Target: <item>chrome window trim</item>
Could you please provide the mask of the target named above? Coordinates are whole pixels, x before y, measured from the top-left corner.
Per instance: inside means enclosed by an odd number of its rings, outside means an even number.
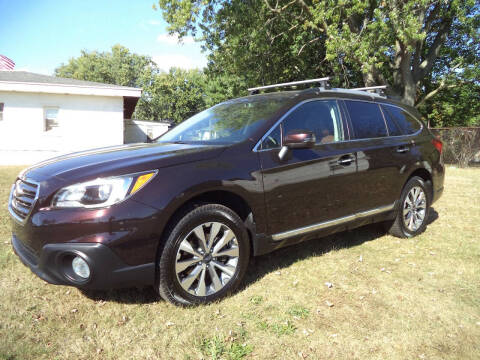
[[[9,212],[13,219],[19,223],[20,225],[24,225],[25,223],[29,218],[34,208],[39,197],[40,185],[40,183],[27,178],[17,178],[12,186],[9,198],[8,207]],[[25,219],[23,219],[20,217],[13,211],[12,206],[12,201],[16,187],[16,182],[19,180],[36,185],[37,187],[35,196],[33,200],[32,205]]]
[[[338,100],[351,101],[358,101],[374,103],[379,105],[381,110],[381,105],[392,106],[390,107],[395,107],[403,111],[404,111],[412,117],[419,123],[421,127],[418,132],[423,129],[423,122],[421,121],[415,116],[407,110],[395,104],[384,102],[379,102],[371,100],[353,99],[341,98]],[[406,136],[411,135],[413,134],[404,134],[400,136]],[[378,137],[381,138],[385,138],[383,137]],[[374,139],[378,139],[376,138],[371,138]]]
[[[262,137],[256,144],[252,149],[253,152],[259,152],[273,150],[279,150],[282,146],[274,148],[264,149],[260,149],[262,143],[265,139],[278,125],[282,123],[285,119],[289,115],[300,106],[306,103],[314,101],[325,101],[334,100],[337,104],[338,116],[339,114],[343,132],[342,136],[345,137],[345,134],[343,122],[343,116],[338,101],[340,99],[332,97],[333,98],[313,98],[304,100],[298,103],[288,110]],[[332,144],[346,141],[342,140],[340,141],[335,141],[327,144]],[[321,144],[317,144],[318,145],[327,145],[325,144]]]
[[[419,123],[420,127],[420,128],[417,132],[410,134],[406,134],[402,136],[405,136],[414,135],[419,133],[423,130],[424,126],[422,121],[421,121],[415,116],[409,112],[409,111],[394,104],[390,104],[386,103],[382,104],[379,103],[379,105],[383,105],[388,106],[399,108],[400,110],[404,111]],[[380,107],[381,109],[381,106]],[[383,113],[383,110],[382,111]]]
[[[307,226],[279,233],[272,235],[272,241],[280,241],[291,237],[308,233],[348,222],[359,219],[375,215],[381,213],[390,211],[394,209],[395,203],[389,205],[383,206],[369,210],[360,212],[342,217]]]
[[[387,133],[387,137],[390,137],[390,130],[387,124],[385,115],[381,106],[377,102],[377,105],[379,109],[382,116]]]
[[[420,125],[420,129],[414,133],[410,134],[405,134],[393,136],[388,135],[388,136],[372,138],[352,139],[345,140],[333,142],[328,144],[333,144],[349,142],[365,141],[370,140],[384,139],[406,137],[411,137],[416,136],[421,133],[424,128],[423,122],[418,119],[408,111],[398,105],[386,103],[380,103],[376,101],[372,100],[349,99],[332,97],[330,98],[314,98],[305,100],[297,104],[290,109],[270,128],[256,144],[252,149],[253,152],[260,152],[280,149],[281,147],[265,149],[260,149],[261,144],[263,141],[275,128],[278,125],[294,110],[299,106],[305,103],[310,101],[329,100],[333,99],[337,101],[342,100],[360,101],[374,103],[378,105],[383,115],[383,111],[380,105],[392,106],[404,111],[416,120]],[[340,117],[342,118],[341,110],[340,112]],[[386,123],[387,133],[389,133]],[[320,145],[328,145],[326,144],[317,144]]]

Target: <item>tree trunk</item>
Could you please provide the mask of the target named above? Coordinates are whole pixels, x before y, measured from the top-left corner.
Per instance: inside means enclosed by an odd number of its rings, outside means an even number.
[[[395,61],[394,78],[396,81],[396,86],[400,85],[402,93],[402,102],[408,105],[413,106],[415,105],[416,95],[416,86],[411,67],[411,54],[403,43],[398,40],[396,42],[396,52]],[[400,81],[400,84],[397,83]]]
[[[416,96],[416,88],[415,83],[411,80],[404,81],[404,89],[402,98],[402,102],[406,104],[411,106],[415,106]]]

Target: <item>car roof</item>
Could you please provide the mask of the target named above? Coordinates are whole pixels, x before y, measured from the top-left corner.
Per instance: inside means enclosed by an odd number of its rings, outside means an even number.
[[[315,87],[302,90],[279,91],[275,92],[268,92],[256,94],[234,99],[227,101],[226,103],[231,102],[249,100],[261,100],[284,98],[286,103],[295,103],[306,100],[316,98],[320,99],[325,98],[336,98],[368,101],[372,101],[381,104],[394,105],[405,109],[419,118],[421,118],[421,116],[417,109],[411,106],[407,105],[396,99],[390,97],[382,96],[378,94],[359,90],[355,90],[340,88],[330,88],[328,89]]]

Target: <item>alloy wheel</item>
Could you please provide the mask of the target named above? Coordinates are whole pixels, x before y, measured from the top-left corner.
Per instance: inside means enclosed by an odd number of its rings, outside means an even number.
[[[403,221],[406,228],[412,232],[414,232],[418,230],[425,220],[427,204],[426,197],[424,190],[418,186],[414,186],[408,193],[405,199],[403,206]]]
[[[185,291],[196,296],[208,296],[216,293],[226,286],[230,281],[236,272],[239,256],[239,248],[237,239],[235,233],[225,224],[218,222],[208,222],[195,227],[181,242],[176,255],[175,270],[178,282]]]

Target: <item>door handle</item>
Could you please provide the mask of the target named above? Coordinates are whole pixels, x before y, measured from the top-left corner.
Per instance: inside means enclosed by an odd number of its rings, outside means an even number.
[[[343,157],[341,158],[336,162],[340,165],[345,165],[343,166],[349,165],[356,160],[352,157],[348,156],[349,157]]]
[[[408,146],[401,146],[397,148],[396,152],[399,153],[405,153],[411,150],[410,149]]]

